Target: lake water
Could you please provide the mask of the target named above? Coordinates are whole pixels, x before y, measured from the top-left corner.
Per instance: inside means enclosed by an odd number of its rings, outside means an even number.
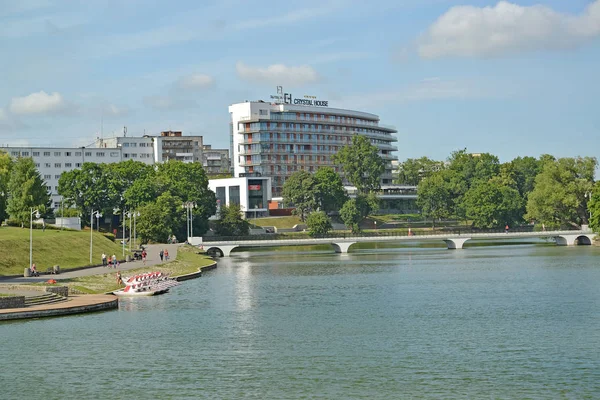
[[[259,399],[395,399],[425,398],[520,399],[600,399],[600,247],[566,247],[541,244],[477,247],[452,252],[442,248],[360,247],[346,256],[326,251],[290,251],[240,253],[229,259],[219,259],[219,268],[155,298],[122,300],[120,310],[86,315],[0,324],[0,399],[164,398]]]

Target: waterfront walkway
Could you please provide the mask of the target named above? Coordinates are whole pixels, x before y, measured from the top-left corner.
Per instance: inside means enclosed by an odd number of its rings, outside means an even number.
[[[118,300],[116,296],[108,295],[70,295],[65,302],[47,304],[18,308],[0,309],[0,321],[7,320],[35,318],[57,316],[83,313],[107,310],[118,308]],[[42,293],[38,291],[37,294]]]
[[[117,269],[111,268],[104,266],[91,267],[70,271],[63,270],[60,274],[54,275],[41,275],[38,277],[0,277],[0,284],[17,284],[43,282],[52,279],[57,281],[86,276],[98,275],[112,272],[116,272]],[[146,246],[147,256],[146,265],[140,260],[120,263],[118,270],[124,271],[163,264],[165,260],[161,261],[159,253],[161,249],[168,249],[170,260],[175,260],[177,256],[177,251],[179,244],[154,244]],[[3,288],[1,292],[6,292]],[[118,255],[120,258],[122,255]]]

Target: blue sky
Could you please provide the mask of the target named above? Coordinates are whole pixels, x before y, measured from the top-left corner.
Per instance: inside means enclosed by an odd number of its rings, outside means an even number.
[[[366,2],[357,0],[254,1],[236,0],[200,1],[108,0],[104,1],[0,0],[0,145],[79,146],[91,143],[103,127],[104,137],[120,133],[125,125],[129,135],[155,134],[168,128],[205,136],[205,142],[224,149],[229,147],[229,104],[247,100],[268,99],[278,84],[296,95],[314,95],[333,106],[380,114],[381,122],[398,128],[398,159],[426,156],[441,160],[457,149],[497,154],[503,162],[521,156],[549,153],[560,157],[581,155],[600,157],[600,79],[600,0],[520,0],[502,1],[464,0],[399,0]]]

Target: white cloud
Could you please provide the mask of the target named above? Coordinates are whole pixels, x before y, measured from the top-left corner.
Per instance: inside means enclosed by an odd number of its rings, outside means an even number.
[[[492,7],[457,6],[450,9],[431,25],[418,44],[418,52],[422,58],[435,58],[448,56],[469,57],[489,57],[528,51],[551,49],[561,49],[574,47],[600,34],[600,0],[595,0],[581,15],[562,14],[542,5],[522,6],[502,0]]]
[[[0,121],[3,121],[7,119],[7,116],[5,111],[1,108],[0,109]]]
[[[319,78],[317,73],[312,67],[307,65],[297,66],[287,66],[283,64],[274,64],[264,68],[248,66],[241,62],[236,63],[236,70],[239,77],[244,80],[254,82],[266,83],[293,86],[300,86],[306,84],[317,82]]]
[[[67,108],[67,104],[60,93],[56,92],[48,95],[45,91],[41,91],[22,97],[16,97],[11,100],[9,110],[10,108],[11,113],[18,114],[42,114],[55,113],[63,111]]]
[[[199,90],[204,89],[210,87],[214,84],[214,78],[205,74],[195,73],[179,78],[176,82],[176,87],[181,89],[190,90]]]
[[[122,117],[128,115],[130,111],[127,107],[120,107],[113,104],[109,104],[102,108],[102,114],[107,117]]]

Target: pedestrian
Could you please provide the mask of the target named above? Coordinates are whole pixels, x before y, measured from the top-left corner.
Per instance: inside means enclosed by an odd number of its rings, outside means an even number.
[[[147,254],[145,250],[143,250],[142,253],[142,260],[144,265],[146,265],[146,258]]]
[[[118,285],[122,285],[123,283],[120,271],[117,271],[116,278],[117,276],[117,283]]]
[[[164,253],[165,252],[161,249],[159,253],[159,254],[161,261],[163,261]]]
[[[42,219],[42,231],[45,232],[46,226],[45,221],[46,220]]]
[[[102,260],[102,264],[103,266],[107,266],[107,257],[105,253],[102,253],[102,257],[101,255]]]
[[[505,227],[505,233],[507,233],[507,235],[509,230],[509,226],[508,223]]]
[[[167,249],[165,249],[164,252],[165,261],[168,261],[169,259],[169,254]]]
[[[36,268],[36,264],[34,262],[30,268],[30,275],[35,277],[39,276],[39,274]]]
[[[116,268],[117,260],[117,258],[115,254],[113,254],[112,257],[112,262],[113,268]]]

